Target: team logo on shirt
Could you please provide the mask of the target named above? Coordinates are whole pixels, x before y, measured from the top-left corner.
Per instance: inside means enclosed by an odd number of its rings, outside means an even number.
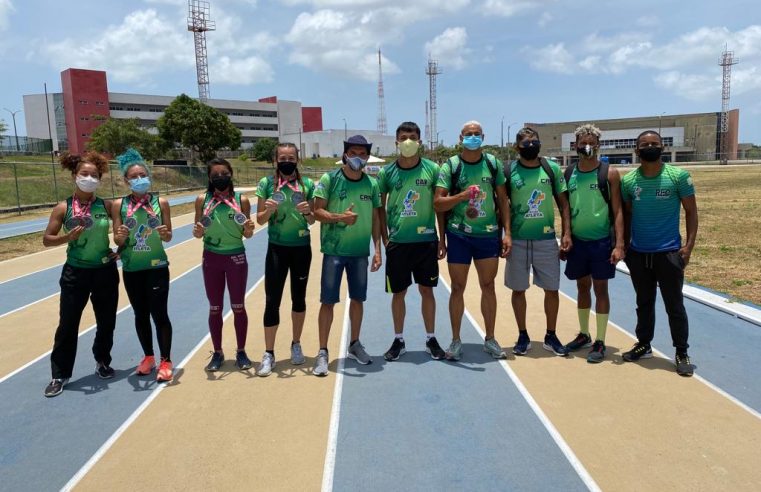
[[[416,217],[418,213],[414,210],[415,204],[420,198],[420,194],[413,190],[409,190],[406,195],[404,201],[403,200],[404,210],[400,214],[401,217]]]
[[[416,179],[416,185],[419,186],[427,186],[428,184],[428,180],[426,179]]]
[[[342,200],[346,199],[347,197],[347,191],[345,190],[340,190],[338,194],[339,199]]]
[[[146,224],[141,224],[138,228],[134,236],[136,241],[133,251],[140,252],[150,252],[151,248],[146,243],[147,238],[150,236],[153,230],[145,225]]]
[[[642,192],[642,188],[638,186],[634,185],[636,186],[633,189],[633,194],[635,202],[640,200],[640,196]]]
[[[544,217],[543,213],[539,209],[539,208],[547,196],[540,190],[534,189],[527,203],[529,209],[524,216],[526,218],[542,218]]]
[[[669,189],[656,189],[656,199],[667,199],[671,198],[671,190]]]

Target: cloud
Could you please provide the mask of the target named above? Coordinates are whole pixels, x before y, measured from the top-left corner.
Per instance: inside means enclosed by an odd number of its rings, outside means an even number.
[[[424,53],[434,59],[439,60],[440,65],[452,67],[457,70],[465,68],[467,64],[465,57],[471,51],[467,46],[468,36],[465,27],[455,27],[453,28],[448,28],[431,41],[425,43]]]
[[[537,25],[542,28],[546,27],[553,19],[554,21],[554,17],[550,12],[546,11],[541,14],[539,21],[538,19]]]
[[[268,83],[273,81],[273,77],[274,71],[268,62],[259,56],[252,56],[245,58],[238,58],[232,59],[227,56],[222,56],[211,65],[210,70],[210,77],[212,82],[235,85],[245,85],[259,83]]]
[[[531,57],[530,65],[537,70],[542,71],[566,74],[571,74],[574,70],[574,57],[565,47],[564,43],[556,43],[536,50],[528,47],[524,48],[523,52]]]
[[[0,0],[0,31],[6,30],[9,26],[9,18],[11,14],[15,9],[11,1],[12,0]]]
[[[710,77],[705,75],[689,74],[684,74],[677,71],[668,71],[653,77],[656,84],[678,95],[690,100],[698,101],[716,95],[720,90],[721,84],[721,80],[715,77]]]
[[[522,12],[539,6],[541,4],[537,1],[519,0],[484,0],[481,10],[486,16],[497,15],[507,17],[515,15]]]

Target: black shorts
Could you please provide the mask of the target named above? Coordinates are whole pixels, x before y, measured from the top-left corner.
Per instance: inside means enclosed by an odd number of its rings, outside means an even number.
[[[430,242],[406,243],[389,242],[386,248],[386,292],[397,293],[401,292],[411,286],[413,276],[415,283],[422,286],[433,287],[437,286],[439,275],[437,241]]]

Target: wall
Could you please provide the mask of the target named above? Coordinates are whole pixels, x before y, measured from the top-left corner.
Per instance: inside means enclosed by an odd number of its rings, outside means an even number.
[[[320,107],[302,107],[303,132],[323,131],[322,108]]]
[[[69,149],[73,153],[80,153],[86,150],[86,145],[93,130],[109,117],[109,105],[106,72],[102,71],[75,69],[69,69],[61,72],[61,80],[63,91],[63,98],[65,110]]]

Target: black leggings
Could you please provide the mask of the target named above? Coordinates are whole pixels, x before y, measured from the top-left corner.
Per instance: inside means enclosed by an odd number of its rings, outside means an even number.
[[[154,356],[153,338],[150,320],[152,316],[155,325],[160,353],[162,359],[170,360],[170,356],[172,337],[172,326],[168,316],[167,309],[169,289],[169,268],[158,268],[132,272],[123,272],[124,285],[134,312],[136,332],[145,356]]]
[[[292,311],[299,313],[306,311],[305,297],[312,255],[310,246],[285,246],[269,243],[265,263],[265,283],[266,305],[264,313],[264,327],[270,327],[279,325],[280,321],[279,311],[286,278],[290,270],[290,282],[292,306]]]
[[[71,378],[75,361],[81,316],[89,298],[91,300],[96,321],[96,331],[92,349],[96,362],[110,365],[119,292],[118,288],[119,278],[116,264],[113,262],[101,268],[79,268],[64,264],[59,283],[61,288],[59,314],[59,324],[56,331],[51,357],[51,366],[52,378],[57,379]]]

